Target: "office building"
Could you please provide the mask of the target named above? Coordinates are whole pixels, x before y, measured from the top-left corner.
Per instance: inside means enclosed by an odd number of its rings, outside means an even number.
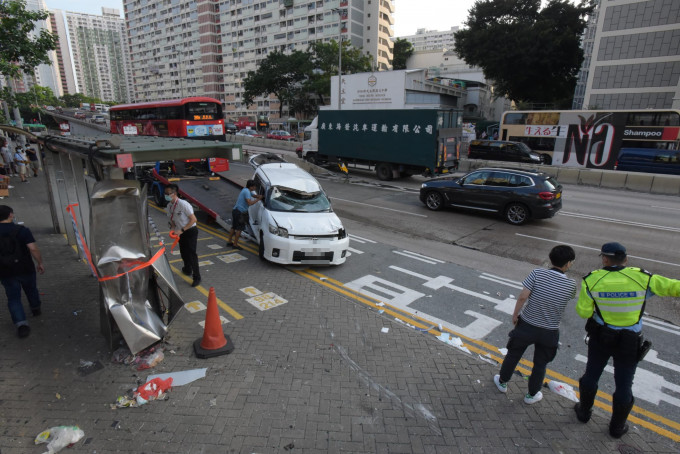
[[[590,19],[583,43],[585,57],[576,87],[573,104],[573,109],[619,109],[680,108],[680,0],[610,0],[598,2],[595,13]]]
[[[247,106],[242,102],[243,84],[248,72],[257,70],[258,64],[272,51],[306,50],[311,42],[343,39],[372,57],[376,69],[389,69],[392,56],[392,0],[368,0],[352,2],[348,0],[307,1],[291,0],[224,0],[217,2],[206,0],[164,0],[157,2],[147,2],[140,0],[124,0],[124,6],[136,101],[166,99],[193,96],[211,96],[224,102],[226,116],[260,115],[279,118],[279,103],[273,96],[256,99],[253,105]]]

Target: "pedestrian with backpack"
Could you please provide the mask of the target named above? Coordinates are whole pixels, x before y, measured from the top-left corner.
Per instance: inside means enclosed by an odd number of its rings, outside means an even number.
[[[23,289],[34,317],[41,315],[41,303],[37,286],[36,271],[43,275],[44,269],[42,257],[31,231],[25,226],[16,224],[13,209],[6,205],[0,205],[0,281],[4,287],[8,302],[8,306],[12,320],[17,330],[17,335],[22,338],[31,334],[22,303],[21,291]]]

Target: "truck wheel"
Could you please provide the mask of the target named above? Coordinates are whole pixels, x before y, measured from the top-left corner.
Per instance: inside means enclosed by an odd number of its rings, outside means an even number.
[[[442,195],[439,192],[433,191],[426,193],[426,198],[425,203],[427,207],[431,210],[436,211],[442,209],[444,203]]]
[[[552,163],[552,158],[550,155],[546,154],[542,154],[541,156],[543,160],[543,164],[547,165],[551,165]]]
[[[318,165],[318,160],[316,154],[317,153],[310,153],[306,156],[306,160],[310,163],[314,165]]]
[[[264,233],[260,232],[260,239],[258,247],[258,253],[259,257],[261,260],[265,260],[265,246],[264,241],[263,234]]]
[[[391,164],[385,163],[380,163],[376,166],[375,171],[378,179],[382,181],[389,181],[393,179],[393,175],[392,168]]]
[[[158,185],[154,185],[153,190],[154,202],[160,207],[165,207],[167,206],[167,202],[164,197],[164,194],[161,193],[161,189]]]
[[[504,212],[506,221],[511,224],[516,225],[521,225],[527,222],[530,217],[530,213],[528,207],[520,203],[510,203],[506,208]]]

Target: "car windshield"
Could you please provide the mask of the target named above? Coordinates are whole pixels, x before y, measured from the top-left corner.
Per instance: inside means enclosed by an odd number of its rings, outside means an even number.
[[[268,206],[270,210],[274,211],[297,212],[305,212],[309,213],[318,212],[327,212],[331,211],[330,202],[323,192],[310,193],[306,193],[283,187],[273,187],[269,194]]]

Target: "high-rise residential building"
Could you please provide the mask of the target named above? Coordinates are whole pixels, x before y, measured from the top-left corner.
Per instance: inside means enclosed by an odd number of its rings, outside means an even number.
[[[246,0],[162,0],[154,3],[141,0],[124,0],[127,33],[131,56],[133,84],[137,101],[155,100],[199,95],[214,97],[224,102],[226,116],[265,115],[276,119],[279,115],[279,103],[273,96],[257,99],[253,105],[247,106],[242,102],[243,84],[249,70],[255,71],[262,60],[272,51],[306,50],[311,42],[343,39],[372,57],[376,69],[389,69],[392,57],[392,0]]]
[[[56,52],[56,58],[59,76],[64,94],[73,94],[77,92],[77,88],[72,60],[70,55],[69,42],[62,10],[52,10],[50,13],[50,22],[54,33],[56,33],[58,40]]]
[[[454,41],[454,33],[458,31],[459,27],[456,26],[447,31],[433,31],[422,28],[417,30],[415,35],[400,36],[399,38],[409,41],[412,45],[415,51],[440,50],[438,49],[453,50]]]
[[[129,64],[127,56],[128,52],[127,42],[125,36],[125,23],[118,10],[109,8],[102,8],[102,15],[94,15],[72,12],[63,12],[66,24],[75,73],[77,91],[86,95],[100,99],[103,101],[132,102]]]
[[[56,96],[62,96],[63,92],[61,80],[57,73],[58,69],[57,60],[57,53],[49,50],[48,55],[52,64],[42,64],[35,68],[34,74],[26,75],[25,74],[23,84],[18,85],[28,89],[35,84],[41,86],[50,88]],[[36,21],[32,34],[38,35],[43,30],[53,33],[51,21],[48,16],[48,20]],[[46,6],[44,0],[26,0],[26,9],[30,11],[48,11]]]
[[[573,104],[573,109],[634,109],[657,108],[680,108],[680,2],[676,0],[609,0],[599,1],[594,14],[591,18],[583,42],[584,60],[576,87]]]

